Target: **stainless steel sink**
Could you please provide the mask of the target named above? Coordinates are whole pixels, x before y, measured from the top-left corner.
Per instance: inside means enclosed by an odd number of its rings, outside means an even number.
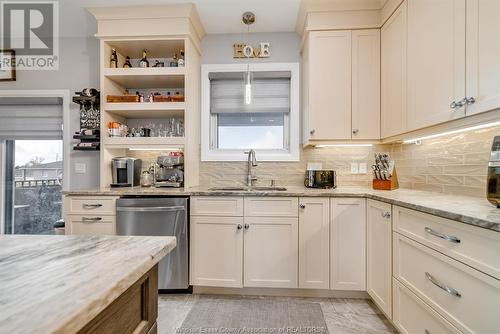
[[[260,187],[254,186],[256,187],[217,187],[209,188],[210,191],[286,191],[287,189],[288,188],[280,187],[272,187],[270,186],[266,187],[264,186]]]
[[[248,189],[249,188],[239,187],[212,187],[214,188],[209,188],[210,191],[247,191]]]
[[[264,187],[253,187],[249,188],[250,191],[254,190],[259,191],[285,191],[288,189],[284,187],[270,187],[272,186],[267,187],[263,186]]]

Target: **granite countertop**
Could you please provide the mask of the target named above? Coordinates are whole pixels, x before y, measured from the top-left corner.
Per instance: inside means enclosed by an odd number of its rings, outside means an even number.
[[[77,332],[148,271],[176,246],[175,237],[88,236],[10,235],[0,236],[0,333],[70,333]]]
[[[406,189],[387,191],[374,190],[367,187],[341,187],[334,189],[314,189],[302,187],[287,187],[287,191],[247,191],[243,190],[229,191],[219,191],[204,187],[196,187],[183,189],[157,188],[146,188],[137,187],[123,189],[118,188],[96,189],[66,192],[69,195],[92,196],[105,195],[116,196],[139,195],[190,196],[295,196],[322,197],[363,197],[373,199],[445,218],[495,231],[500,232],[500,209],[495,208],[484,198],[454,195]]]

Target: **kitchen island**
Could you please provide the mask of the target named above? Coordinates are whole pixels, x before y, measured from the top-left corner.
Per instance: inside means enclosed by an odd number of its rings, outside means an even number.
[[[0,236],[0,333],[88,333],[92,332],[109,333],[156,333],[157,303],[157,278],[158,262],[176,246],[176,239],[171,237],[105,236],[51,236],[15,235],[13,236]]]

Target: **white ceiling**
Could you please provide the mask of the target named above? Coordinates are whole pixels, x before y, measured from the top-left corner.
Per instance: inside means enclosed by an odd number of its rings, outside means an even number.
[[[90,15],[83,8],[88,7],[94,7],[163,5],[175,3],[195,3],[207,34],[226,33],[241,33],[247,29],[241,22],[241,14],[246,11],[253,11],[257,17],[257,21],[251,28],[251,32],[287,32],[294,31],[301,0],[147,0],[147,2],[143,0],[60,0],[61,35],[72,36],[79,36],[83,35],[90,36],[95,33],[95,23]],[[378,5],[385,0],[304,0],[309,2],[325,4],[338,4],[358,6],[362,4]]]

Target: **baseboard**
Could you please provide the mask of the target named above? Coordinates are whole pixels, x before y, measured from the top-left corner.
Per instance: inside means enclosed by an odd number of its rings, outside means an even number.
[[[370,298],[366,291],[354,291],[332,290],[306,289],[267,288],[226,288],[216,287],[194,286],[193,289],[193,294],[220,295],[232,295],[265,296],[301,297],[328,298],[345,298],[370,299]]]

